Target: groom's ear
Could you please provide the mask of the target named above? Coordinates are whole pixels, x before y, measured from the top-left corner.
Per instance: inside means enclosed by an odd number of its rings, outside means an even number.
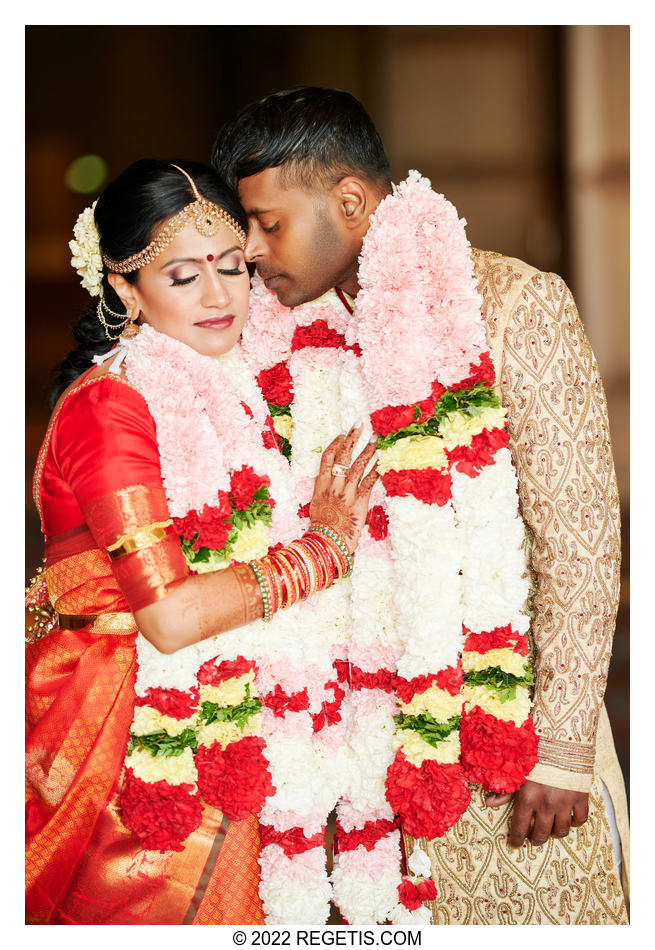
[[[332,191],[332,197],[336,200],[339,218],[344,226],[350,230],[358,230],[365,224],[373,209],[371,192],[369,186],[357,176],[344,176],[334,187]]]

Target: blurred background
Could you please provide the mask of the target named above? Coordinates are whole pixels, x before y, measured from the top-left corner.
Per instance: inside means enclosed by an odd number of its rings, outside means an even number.
[[[302,84],[342,87],[361,99],[385,141],[395,182],[405,177],[409,168],[420,169],[469,222],[468,235],[473,246],[499,251],[562,275],[573,290],[605,382],[622,507],[623,553],[621,601],[606,699],[621,763],[629,782],[628,705],[630,495],[629,490],[629,28],[625,26],[330,26],[126,27],[43,26],[26,28],[27,233],[26,418],[26,579],[43,557],[38,518],[31,497],[31,475],[49,417],[48,400],[52,369],[72,347],[70,328],[90,300],[70,265],[68,243],[76,217],[127,164],[139,157],[188,158],[207,162],[216,132],[241,106],[270,92]]]

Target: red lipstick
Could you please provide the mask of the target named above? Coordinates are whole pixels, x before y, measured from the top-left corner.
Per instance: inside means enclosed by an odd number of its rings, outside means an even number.
[[[211,318],[204,321],[196,322],[194,325],[198,327],[203,327],[217,329],[226,329],[231,326],[235,319],[235,315],[231,314],[227,314],[220,317]]]

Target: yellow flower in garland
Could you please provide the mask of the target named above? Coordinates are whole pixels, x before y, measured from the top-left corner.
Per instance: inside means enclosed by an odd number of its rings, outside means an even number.
[[[207,685],[201,685],[199,703],[210,702],[220,706],[235,706],[240,704],[246,697],[246,685],[254,682],[254,673],[251,671],[239,677],[233,677],[223,682],[219,686]]]
[[[402,729],[397,731],[393,738],[393,744],[395,748],[402,747],[402,752],[413,765],[419,767],[424,760],[433,760],[441,764],[452,764],[459,761],[461,749],[458,730],[454,732],[434,746],[427,742],[413,730]]]
[[[250,735],[259,735],[261,728],[261,715],[256,714],[251,717],[242,730],[236,722],[217,721],[207,725],[201,725],[197,734],[199,744],[208,745],[216,741],[224,748],[231,743]]]
[[[236,542],[231,552],[232,560],[245,562],[262,557],[267,553],[269,547],[270,529],[263,521],[258,521],[253,525],[246,525],[240,531]]]
[[[147,735],[151,733],[164,732],[171,736],[180,735],[185,729],[194,727],[197,719],[196,715],[183,719],[177,719],[161,713],[155,708],[148,706],[139,706],[135,708],[133,721],[129,731],[136,735]]]
[[[440,469],[446,466],[448,461],[444,449],[443,441],[438,436],[422,436],[418,437],[407,437],[399,440],[390,447],[378,451],[377,468],[381,475],[393,470],[420,469],[430,468]]]
[[[285,439],[290,440],[293,428],[293,423],[291,415],[287,414],[273,416],[273,425],[278,435]]]
[[[447,691],[433,686],[423,692],[415,694],[409,703],[399,702],[399,709],[408,716],[417,716],[428,712],[437,722],[444,722],[461,713],[461,697],[457,695],[453,696]]]
[[[475,706],[479,706],[483,711],[505,721],[511,721],[520,726],[528,717],[531,707],[531,701],[529,689],[525,686],[516,686],[516,698],[501,702],[498,696],[485,686],[464,684],[463,690],[464,710],[469,710]]]
[[[125,758],[125,765],[131,768],[137,778],[149,783],[164,780],[174,785],[186,783],[195,784],[197,777],[193,754],[191,748],[186,748],[179,756],[153,756],[149,751],[136,749]]]
[[[443,441],[444,448],[451,450],[459,446],[470,446],[473,436],[487,429],[503,428],[507,411],[504,407],[495,408],[487,407],[475,416],[470,416],[463,412],[449,413],[439,424],[439,433]]]
[[[497,648],[484,653],[470,652],[463,652],[462,663],[464,672],[478,671],[494,667],[498,667],[504,671],[520,678],[525,676],[529,665],[528,658],[519,654],[508,648]]]

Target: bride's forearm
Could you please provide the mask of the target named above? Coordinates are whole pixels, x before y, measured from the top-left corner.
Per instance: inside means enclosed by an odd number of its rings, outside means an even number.
[[[164,598],[135,612],[135,619],[142,634],[162,653],[170,653],[212,636],[244,625],[263,616],[263,601],[259,584],[251,567],[245,564],[237,564],[221,571],[187,577]]]

